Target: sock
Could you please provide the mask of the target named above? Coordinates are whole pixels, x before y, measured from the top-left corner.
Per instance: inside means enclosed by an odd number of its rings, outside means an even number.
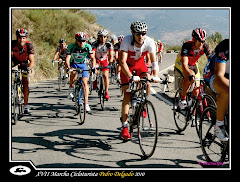
[[[105,95],[108,95],[108,92],[106,90]]]
[[[124,127],[128,127],[128,122],[123,122],[122,125]]]
[[[218,127],[224,125],[224,121],[220,121],[216,120],[216,127]]]

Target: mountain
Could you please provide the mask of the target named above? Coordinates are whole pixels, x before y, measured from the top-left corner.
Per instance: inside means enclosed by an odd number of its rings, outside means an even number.
[[[97,16],[97,23],[105,27],[117,35],[121,34],[126,35],[130,34],[130,24],[134,21],[140,20],[146,22],[149,28],[147,35],[154,38],[156,40],[160,39],[163,43],[168,44],[181,44],[183,39],[187,38],[191,39],[191,33],[194,28],[203,28],[207,31],[208,35],[216,32],[220,32],[224,38],[229,38],[229,9],[225,8],[226,9],[95,9],[90,11]]]

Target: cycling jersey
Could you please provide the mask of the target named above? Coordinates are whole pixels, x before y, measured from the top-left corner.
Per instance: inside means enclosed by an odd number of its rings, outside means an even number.
[[[92,51],[92,47],[87,43],[86,42],[83,48],[80,48],[77,43],[74,43],[69,45],[67,51],[68,49],[67,55],[71,55],[71,59],[70,63],[73,63],[78,64],[83,63],[85,62],[85,58],[86,58],[88,54],[92,54],[93,53]]]
[[[113,47],[111,43],[109,42],[107,42],[103,45],[99,44],[101,43],[97,41],[93,43],[93,49],[92,47],[93,51],[97,52],[96,53],[95,56],[98,62],[99,61],[106,61],[108,58],[108,53],[109,51],[113,51]]]
[[[62,50],[60,46],[58,46],[56,52],[59,52],[59,57],[63,60],[65,61],[68,51],[67,46],[64,48]]]
[[[204,69],[203,74],[204,80],[209,83],[210,83],[211,79],[214,79],[213,75],[214,77],[215,62],[224,63],[226,64],[226,70],[225,75],[228,79],[229,71],[230,71],[229,50],[229,39],[225,39],[217,45],[215,49],[211,54],[209,57],[208,61]]]
[[[156,54],[156,47],[154,42],[150,37],[146,36],[143,44],[140,49],[134,45],[133,36],[131,35],[127,35],[129,36],[125,36],[122,42],[120,49],[121,50],[128,53],[127,61],[126,62],[131,72],[134,71],[136,72],[136,76],[139,76],[144,73],[148,73],[148,69],[145,63],[144,59],[147,54],[148,53],[152,53]],[[129,78],[121,71],[120,75],[121,77],[121,82],[123,86],[129,82]]]
[[[29,54],[34,54],[34,48],[32,44],[28,41],[26,41],[26,43],[24,47],[23,48],[19,46],[17,40],[13,40],[11,44],[12,54],[12,66],[14,66],[18,64],[20,64],[20,69],[26,70],[28,65],[28,58]]]
[[[128,54],[127,62],[128,66],[133,66],[136,64],[140,63],[144,63],[144,59],[147,54],[148,53],[152,53],[156,54],[156,49],[154,41],[149,37],[147,35],[142,46],[139,48],[134,45],[133,36],[131,35],[129,35],[125,37],[124,38],[121,45],[120,50],[127,52]]]
[[[23,48],[19,47],[17,40],[13,40],[11,45],[12,51],[12,55],[13,59],[16,59],[18,61],[27,61],[28,59],[28,55],[30,54],[34,54],[34,48],[32,44],[28,41],[26,41],[26,43],[24,47]]]
[[[193,49],[194,45],[194,42],[192,41],[188,41],[184,43],[182,47],[182,51],[177,55],[177,58],[175,62],[175,68],[182,73],[182,58],[183,56],[187,56],[188,58],[188,65],[190,66],[194,66],[197,62],[200,57],[205,53],[208,57],[210,53],[210,49],[208,45],[209,44],[204,43],[201,49],[197,50],[195,50]]]

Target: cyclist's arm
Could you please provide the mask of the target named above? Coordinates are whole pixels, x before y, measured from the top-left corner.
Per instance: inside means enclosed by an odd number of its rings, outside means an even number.
[[[56,60],[58,55],[59,55],[59,52],[57,50],[54,56],[53,60]]]
[[[109,63],[112,63],[113,61],[113,56],[114,58],[113,51],[114,50],[110,50],[109,53]]]
[[[153,53],[149,53],[150,58],[151,62],[151,63],[156,62],[156,56],[155,52],[151,52]],[[151,70],[153,71],[153,75],[154,77],[158,77],[158,70],[160,69],[154,69],[156,70]]]
[[[183,56],[182,59],[182,64],[183,74],[185,78],[188,78],[191,74],[192,76],[192,73],[193,71],[189,69],[188,64],[188,57],[187,56]]]
[[[96,65],[95,52],[94,50],[94,53],[90,54],[90,58],[92,63],[92,67],[95,67]]]
[[[119,63],[124,74],[130,78],[132,76],[133,76],[131,72],[130,73],[129,68],[126,62],[127,61],[128,53],[122,50],[120,52],[120,58]]]
[[[67,69],[68,68],[70,68],[70,61],[71,55],[67,55],[66,60]]]
[[[28,66],[31,70],[34,66],[34,54],[29,54],[28,58],[30,62]]]

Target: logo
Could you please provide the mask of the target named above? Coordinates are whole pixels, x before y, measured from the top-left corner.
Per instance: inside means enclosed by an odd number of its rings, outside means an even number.
[[[25,166],[22,166],[18,165],[20,166],[15,166],[10,169],[10,172],[15,175],[19,175],[20,176],[28,174],[32,171],[31,170],[30,168]]]

